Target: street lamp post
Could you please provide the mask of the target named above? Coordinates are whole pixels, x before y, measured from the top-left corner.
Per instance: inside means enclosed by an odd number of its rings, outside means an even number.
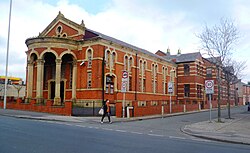
[[[9,45],[10,31],[11,16],[12,1],[13,0],[10,0],[10,4],[9,19],[8,34],[7,48],[6,59],[6,64],[5,79],[5,86],[4,90],[5,88],[4,93],[4,109],[6,109],[6,104],[7,92],[7,88],[8,74],[8,64],[9,50]]]

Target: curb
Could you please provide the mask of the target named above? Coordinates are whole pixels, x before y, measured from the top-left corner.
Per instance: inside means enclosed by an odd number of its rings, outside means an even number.
[[[72,121],[68,121],[56,119],[50,119],[46,118],[36,117],[22,116],[15,115],[5,114],[0,114],[0,116],[13,117],[13,118],[28,119],[33,120],[48,121],[63,122],[67,122],[78,123],[82,123],[80,122]]]
[[[250,145],[250,141],[249,143],[240,141],[236,141],[232,140],[224,139],[212,137],[210,137],[207,135],[195,134],[191,132],[189,132],[185,130],[186,126],[185,124],[185,126],[180,128],[180,131],[184,133],[185,134],[199,138],[210,140],[216,141],[229,143],[236,144]]]
[[[176,116],[180,116],[189,114],[193,114],[203,112],[209,111],[209,109],[204,109],[202,110],[186,112],[177,113],[167,114],[162,115],[150,116],[130,118],[121,118],[117,120],[113,121],[114,122],[119,122],[117,123],[125,122],[129,122],[138,121],[154,119],[161,118],[166,118]],[[17,115],[5,114],[0,114],[0,116],[4,116],[18,118],[24,119],[39,120],[48,121],[65,122],[77,123],[81,123],[84,121],[80,121],[64,120],[48,118],[37,117]],[[94,120],[90,120],[94,122],[100,122],[95,120]],[[213,109],[212,111],[216,110],[217,109]]]

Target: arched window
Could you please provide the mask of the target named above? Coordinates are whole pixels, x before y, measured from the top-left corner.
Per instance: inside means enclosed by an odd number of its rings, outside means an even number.
[[[110,65],[110,54],[111,54],[109,50],[107,50],[106,53],[105,57],[106,59],[106,67],[108,67],[109,69]]]
[[[165,67],[165,76],[169,75],[168,74],[168,69],[169,68]]]
[[[88,67],[89,68],[93,67],[92,66],[92,51],[93,50],[89,49],[88,48],[87,53]]]
[[[143,69],[142,61],[140,59],[139,64],[139,74],[142,75]]]
[[[129,59],[129,67],[128,71],[131,72],[133,64],[133,58],[131,56]]]
[[[147,68],[146,61],[144,61],[143,64],[142,68],[143,67],[142,73],[143,71],[143,76],[142,85],[143,89],[142,89],[144,93],[146,90],[146,70]]]
[[[158,67],[156,64],[152,64],[152,92],[155,93],[157,92],[157,73],[158,69],[157,71]]]
[[[113,94],[114,92],[114,77],[109,75],[107,75],[106,78],[106,92],[104,93],[109,94]]]
[[[163,75],[163,87],[162,85],[163,89],[163,94],[166,94],[167,92],[167,87],[168,79],[167,81],[168,68],[167,67],[163,67],[162,73]]]
[[[143,66],[143,71],[145,75],[147,67],[146,61],[144,61]]]
[[[126,55],[124,58],[124,70],[127,70],[128,64],[128,57]]]
[[[154,74],[154,93],[158,92],[157,88],[158,90],[158,88],[157,84],[158,86],[157,79],[158,65],[155,65]]]
[[[114,52],[113,51],[112,56],[111,65],[110,63],[112,70],[115,66],[116,53]]]

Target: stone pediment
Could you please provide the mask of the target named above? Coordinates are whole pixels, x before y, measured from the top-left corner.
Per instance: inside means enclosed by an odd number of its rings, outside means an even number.
[[[60,11],[59,13],[55,19],[39,34],[39,37],[52,37],[67,38],[77,40],[82,40],[85,34],[85,28],[86,30],[83,20],[81,24],[78,24],[64,17],[64,16]]]

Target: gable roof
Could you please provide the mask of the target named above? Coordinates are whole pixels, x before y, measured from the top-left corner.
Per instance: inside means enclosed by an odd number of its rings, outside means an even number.
[[[221,63],[221,58],[219,57],[210,57],[205,59],[208,60],[210,63],[215,64],[219,62]]]
[[[166,58],[171,59],[173,60],[174,58],[176,63],[192,62],[193,62],[200,57],[202,57],[200,53],[201,52],[195,52],[195,53],[180,54],[174,55],[170,55],[164,57]]]
[[[83,20],[81,24],[78,24],[64,17],[64,16],[60,11],[59,13],[55,19],[44,29],[42,33],[40,33],[38,37],[45,37],[48,32],[55,26],[57,22],[62,21],[63,21],[81,31],[84,31],[83,39],[82,41],[96,38],[100,38],[120,45],[134,50],[137,52],[140,52],[157,58],[170,63],[175,64],[171,59],[167,59],[161,56],[155,54],[151,52],[141,48],[135,46],[125,42],[112,37],[106,35],[96,31],[86,28],[83,22]]]
[[[134,50],[142,53],[147,54],[152,56],[163,60],[171,63],[174,64],[171,59],[168,59],[161,56],[155,54],[151,52],[141,48],[135,46],[125,42],[112,37],[106,35],[96,31],[86,28],[86,30],[84,40],[86,40],[98,37],[112,42],[123,46],[129,48],[133,49]],[[92,37],[89,36],[92,35]]]
[[[73,26],[79,33],[83,33],[83,32],[85,28],[85,24],[84,26],[83,20],[81,24],[78,24],[64,17],[64,16],[59,10],[59,12],[56,18],[39,34],[39,37],[43,37],[47,35],[50,31],[56,24],[57,22],[62,21],[68,24],[69,25]]]

